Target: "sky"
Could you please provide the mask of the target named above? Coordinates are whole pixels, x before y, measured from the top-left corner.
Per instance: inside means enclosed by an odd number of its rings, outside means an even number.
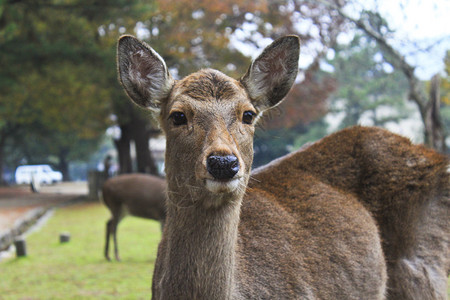
[[[450,23],[449,19],[450,9],[450,1],[446,0],[387,0],[378,0],[378,9],[388,20],[390,25],[401,34],[407,35],[412,39],[418,39],[437,38],[450,35]],[[373,4],[367,4],[368,8],[377,6]],[[364,3],[370,3],[369,0]]]

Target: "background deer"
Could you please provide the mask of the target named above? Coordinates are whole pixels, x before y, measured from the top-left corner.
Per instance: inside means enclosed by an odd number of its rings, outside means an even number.
[[[113,237],[114,247],[114,251],[116,260],[120,260],[117,241],[117,228],[120,221],[128,214],[138,217],[156,220],[161,222],[161,227],[163,227],[165,216],[165,193],[166,185],[164,180],[154,176],[142,174],[124,174],[108,179],[104,184],[102,188],[103,194],[103,201],[111,213],[111,217],[107,222],[106,227],[105,258],[110,260],[109,253],[109,246],[110,238]]]
[[[132,37],[126,36],[120,39],[118,47],[119,75],[124,88],[135,103],[156,112],[167,139],[166,152],[166,171],[168,184],[167,219],[159,249],[153,279],[153,298],[159,299],[383,299],[386,293],[394,299],[396,294],[405,299],[430,299],[431,295],[442,295],[442,280],[448,266],[448,223],[443,216],[448,213],[449,177],[446,158],[426,149],[411,145],[408,141],[383,130],[356,127],[328,137],[304,150],[280,159],[250,174],[253,155],[252,144],[255,124],[264,111],[280,103],[294,82],[298,70],[299,39],[291,35],[275,41],[254,61],[245,75],[238,82],[215,70],[202,70],[176,82],[171,76],[163,60],[152,48]],[[423,235],[420,230],[427,226],[431,215],[437,216]],[[392,277],[386,290],[386,267]],[[415,287],[413,279],[423,280]],[[432,245],[426,244],[429,239],[434,240]]]

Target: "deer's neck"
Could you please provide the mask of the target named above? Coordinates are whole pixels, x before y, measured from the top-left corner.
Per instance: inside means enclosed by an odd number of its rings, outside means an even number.
[[[186,208],[171,204],[170,195],[169,198],[168,213],[166,223],[167,229],[164,234],[165,254],[162,258],[162,275],[159,284],[164,299],[230,299],[234,286],[235,255],[240,208],[242,196],[219,207],[211,208],[206,208],[201,205],[192,205]]]

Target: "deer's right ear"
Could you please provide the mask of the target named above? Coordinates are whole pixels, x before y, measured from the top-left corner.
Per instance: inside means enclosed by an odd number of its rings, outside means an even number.
[[[139,105],[150,109],[159,113],[161,105],[161,101],[168,97],[174,83],[174,81],[168,70],[164,61],[158,53],[145,43],[140,41],[132,36],[124,36],[119,39],[117,54],[117,60],[119,76],[120,81],[127,93],[134,102]]]
[[[298,70],[298,64],[300,49],[300,39],[296,36],[286,36],[276,40],[264,50],[262,54],[252,63],[247,72],[240,80],[246,89],[256,108],[261,112],[266,110],[279,104],[290,90],[295,80]]]

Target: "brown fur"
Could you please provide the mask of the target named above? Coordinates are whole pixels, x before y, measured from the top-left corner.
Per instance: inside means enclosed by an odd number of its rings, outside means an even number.
[[[164,180],[154,176],[142,174],[124,174],[108,179],[104,184],[102,188],[103,194],[103,201],[111,213],[111,218],[107,221],[106,229],[105,258],[110,260],[109,253],[109,242],[112,235],[114,243],[114,251],[116,260],[120,260],[118,251],[117,238],[117,227],[121,220],[127,215],[156,220],[160,222],[163,227],[166,213],[165,208],[165,190],[166,185]]]
[[[209,71],[201,71],[191,75],[189,81],[185,82],[185,84],[180,86],[181,92],[182,94],[199,101],[202,101],[210,99],[220,100],[224,99],[228,99],[234,96],[236,88],[228,81],[223,79],[220,73],[213,72]]]
[[[299,42],[294,36],[276,40],[254,62],[239,82],[215,70],[202,70],[176,82],[168,75],[159,92],[151,84],[150,89],[136,96],[135,91],[149,80],[147,75],[132,78],[128,75],[141,67],[130,63],[129,56],[144,49],[148,52],[139,64],[156,58],[153,48],[127,35],[120,40],[118,50],[119,74],[125,90],[136,103],[160,112],[159,119],[167,138],[166,167],[168,186],[168,215],[155,267],[152,290],[154,299],[384,299],[386,290],[386,266],[391,276],[388,294],[393,300],[398,294],[401,299],[420,299],[419,295],[409,298],[402,291],[416,279],[405,275],[407,269],[424,279],[423,271],[405,267],[403,257],[418,267],[435,268],[440,272],[448,262],[447,241],[443,235],[448,232],[448,224],[442,221],[442,214],[449,211],[442,206],[448,202],[448,176],[446,159],[383,130],[356,127],[331,136],[302,151],[292,154],[250,174],[253,152],[252,146],[255,122],[248,124],[243,123],[243,112],[253,111],[258,117],[266,110],[278,104],[286,94],[294,81],[297,69]],[[229,181],[217,181],[206,171],[207,157],[213,155],[236,155],[240,166],[239,172]],[[417,234],[430,221],[426,209],[439,217],[432,224],[434,236]],[[163,62],[150,62],[151,66],[164,66],[150,72],[159,79],[168,73]],[[176,125],[171,118],[172,112],[182,112],[186,117],[186,124]],[[432,238],[439,247],[432,257],[428,256],[427,238]],[[427,290],[420,293],[434,294],[434,273]],[[388,261],[384,261],[383,245]],[[420,169],[416,173],[412,165]]]
[[[266,167],[256,171],[251,178],[267,183],[267,187],[272,189],[280,187],[275,184],[283,177],[294,176],[300,170],[307,172],[322,182],[354,195],[374,216],[380,229],[388,270],[388,287],[387,294],[389,299],[446,299],[446,286],[447,274],[450,264],[449,174],[448,170],[449,162],[448,158],[422,146],[414,145],[407,139],[378,128],[353,127],[327,137],[304,150],[284,157]]]

